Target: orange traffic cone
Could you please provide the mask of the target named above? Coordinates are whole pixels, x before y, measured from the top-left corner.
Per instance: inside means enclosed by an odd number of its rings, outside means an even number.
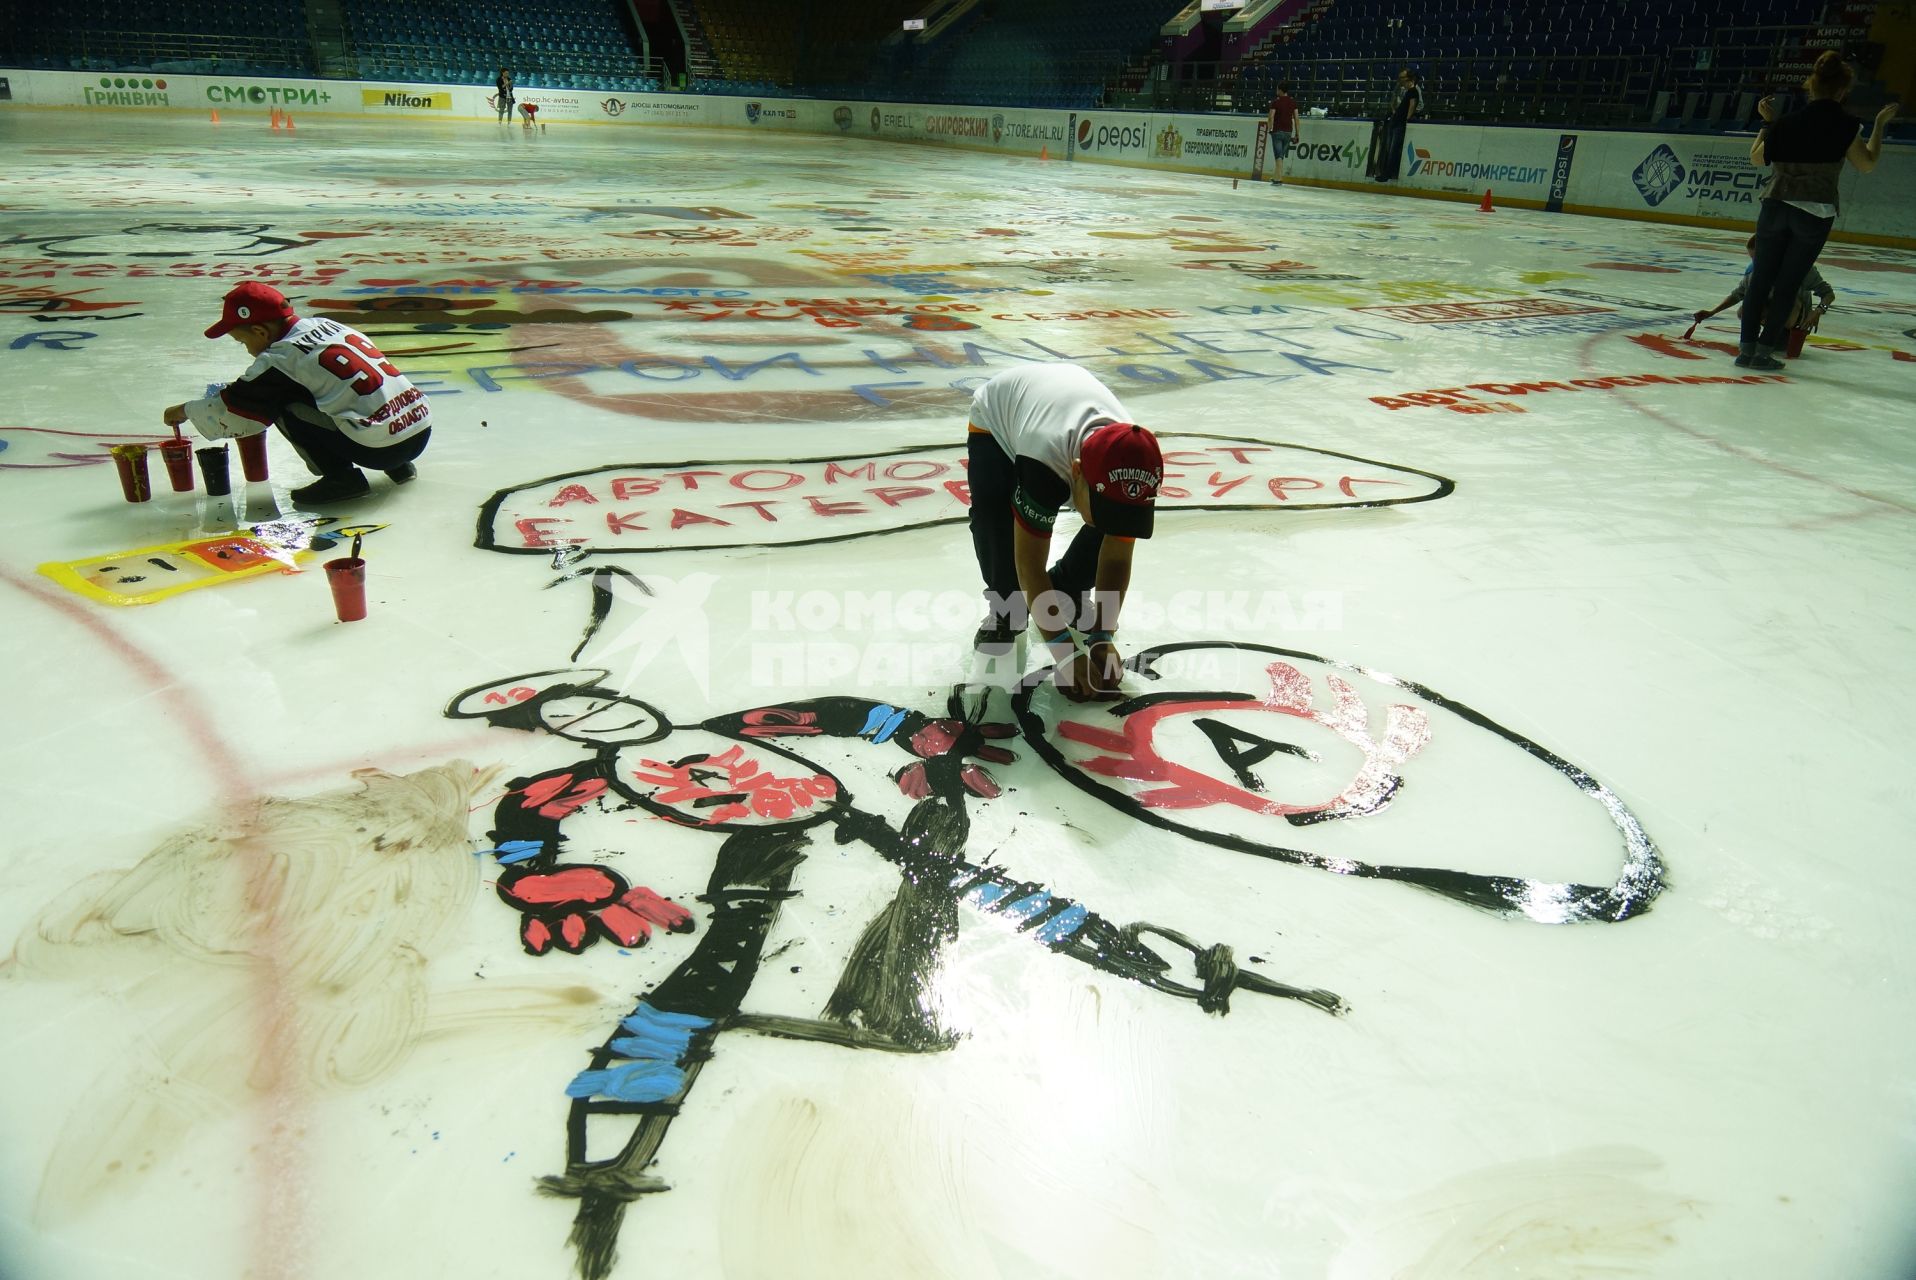
[[[1040,161],[1048,161],[1048,144],[1041,147]]]
[[[270,123],[271,130],[276,131],[280,129],[280,112],[278,108],[274,107],[271,112]]]
[[[292,118],[289,113],[282,112],[282,118],[286,131],[293,131],[295,127]]]
[[[220,122],[220,116],[216,108],[211,113],[211,123],[217,126]]]
[[[1492,194],[1490,189],[1486,189],[1478,210],[1480,213],[1490,213],[1495,211],[1492,202]]]

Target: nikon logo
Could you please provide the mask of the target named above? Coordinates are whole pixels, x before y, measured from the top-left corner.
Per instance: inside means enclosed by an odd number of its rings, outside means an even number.
[[[361,91],[363,104],[367,106],[408,109],[451,110],[451,92],[418,93],[394,90],[366,89]]]

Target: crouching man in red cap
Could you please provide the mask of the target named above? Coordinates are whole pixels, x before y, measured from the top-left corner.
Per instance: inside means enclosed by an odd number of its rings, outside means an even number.
[[[412,480],[416,473],[413,462],[427,446],[431,424],[430,403],[363,333],[328,319],[298,318],[286,296],[269,285],[249,280],[226,294],[222,319],[204,332],[209,339],[231,334],[255,360],[241,377],[207,398],[166,408],[163,419],[171,427],[188,421],[207,438],[244,437],[277,426],[319,479],[290,493],[294,502],[304,506],[338,503],[368,494],[370,485],[361,468],[383,471],[396,485]]]
[[[1115,697],[1122,670],[1113,637],[1129,580],[1135,539],[1150,538],[1163,465],[1158,442],[1091,373],[1071,363],[1025,365],[996,375],[974,393],[968,435],[971,534],[986,589],[988,616],[975,639],[978,649],[1008,649],[1028,622],[1034,622],[1052,652],[1060,686],[1075,697]],[[1052,531],[1058,512],[1069,503],[1084,523],[1056,564],[1049,564]]]

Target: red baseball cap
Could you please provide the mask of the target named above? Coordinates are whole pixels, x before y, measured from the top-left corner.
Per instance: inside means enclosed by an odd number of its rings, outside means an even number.
[[[289,301],[280,291],[263,282],[249,281],[237,286],[225,295],[223,314],[219,322],[205,330],[206,338],[219,338],[239,326],[280,321],[291,322],[297,318]]]
[[[1092,526],[1102,533],[1118,537],[1149,538],[1153,531],[1154,510],[1164,468],[1159,445],[1153,433],[1136,424],[1112,423],[1093,430],[1079,453],[1082,472],[1089,486]]]

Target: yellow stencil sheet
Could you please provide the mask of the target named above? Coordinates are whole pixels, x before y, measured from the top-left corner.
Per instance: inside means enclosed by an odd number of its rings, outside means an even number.
[[[69,562],[51,562],[38,566],[38,572],[69,590],[97,602],[114,605],[150,604],[195,589],[277,572],[296,572],[299,562],[345,538],[372,533],[386,526],[374,524],[324,529],[334,518],[319,521],[293,520],[263,524],[244,531],[135,549]]]

